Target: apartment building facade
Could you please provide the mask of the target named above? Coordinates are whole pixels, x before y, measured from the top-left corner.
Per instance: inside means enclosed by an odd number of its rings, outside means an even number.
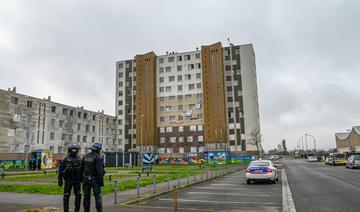
[[[116,103],[117,137],[118,142],[124,144],[124,148],[129,151],[151,151],[155,150],[163,154],[170,154],[174,156],[190,155],[195,156],[205,151],[212,150],[227,150],[235,152],[248,151],[255,151],[256,147],[249,142],[251,138],[247,136],[255,129],[260,129],[256,71],[254,50],[252,44],[223,47],[220,42],[210,45],[204,46],[194,51],[179,53],[173,52],[158,56],[153,51],[142,55],[136,55],[133,59],[116,62]]]
[[[104,151],[115,151],[115,117],[106,114],[102,111],[97,112],[86,110],[82,107],[74,107],[54,102],[52,102],[50,97],[45,99],[41,99],[17,93],[16,88],[5,90],[0,90],[0,153],[24,153],[27,149],[29,152],[38,150],[49,151],[55,153],[65,153],[67,150],[67,145],[71,143],[78,143],[81,148],[80,153],[84,154],[88,152],[91,145],[96,142],[102,143]],[[121,147],[116,147],[121,151]]]

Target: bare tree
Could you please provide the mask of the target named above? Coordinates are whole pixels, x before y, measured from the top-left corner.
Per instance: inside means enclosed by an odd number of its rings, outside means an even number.
[[[249,135],[250,137],[250,138],[247,142],[248,144],[255,145],[257,149],[258,156],[260,157],[261,151],[260,147],[261,145],[262,140],[262,136],[260,132],[260,129],[256,128],[254,128]]]

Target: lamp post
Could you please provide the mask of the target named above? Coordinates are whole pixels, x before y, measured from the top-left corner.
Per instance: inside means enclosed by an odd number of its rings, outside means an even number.
[[[305,134],[305,136],[309,136],[313,138],[314,146],[314,153],[316,153],[316,144],[315,137],[314,136],[309,134]]]

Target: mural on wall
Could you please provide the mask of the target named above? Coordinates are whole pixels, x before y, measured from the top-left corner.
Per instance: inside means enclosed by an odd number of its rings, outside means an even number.
[[[216,151],[209,151],[205,152],[205,159],[208,164],[213,165],[217,164],[219,165],[226,164],[230,162],[229,159],[229,152],[227,151],[218,151],[214,150]]]
[[[205,162],[205,160],[204,159],[200,159],[196,157],[188,157],[180,158],[176,157],[172,158],[162,157],[160,159],[160,164],[170,164],[185,165],[189,164],[190,165],[201,164]]]
[[[255,157],[253,156],[232,156],[231,159],[231,163],[236,164],[246,164],[250,163],[250,161],[255,159]]]
[[[3,160],[5,161],[0,161],[0,167],[4,169],[4,170],[17,169],[22,169],[26,167],[26,164],[24,160]]]

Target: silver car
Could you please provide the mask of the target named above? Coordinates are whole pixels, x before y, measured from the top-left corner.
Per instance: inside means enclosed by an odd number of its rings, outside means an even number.
[[[250,163],[246,170],[246,180],[247,184],[249,184],[253,181],[262,181],[267,180],[265,181],[270,181],[275,184],[278,179],[278,170],[270,160],[255,160]]]
[[[360,155],[353,155],[349,157],[347,162],[346,164],[346,168],[359,168],[360,166]]]

